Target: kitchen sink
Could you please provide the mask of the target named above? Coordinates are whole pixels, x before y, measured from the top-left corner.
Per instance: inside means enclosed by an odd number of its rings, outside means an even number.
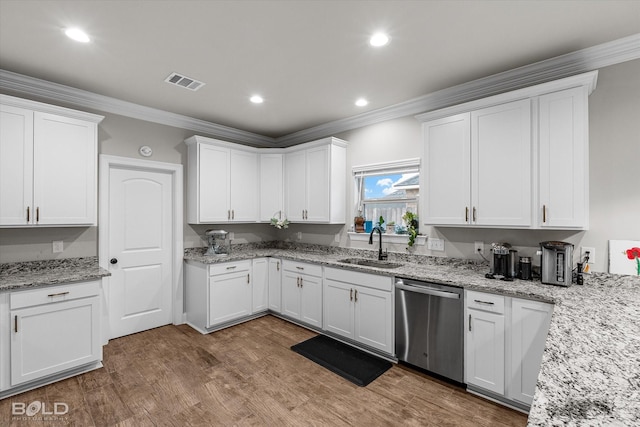
[[[394,263],[387,261],[370,259],[360,258],[349,258],[345,259],[341,259],[336,262],[343,263],[364,266],[371,267],[391,269],[400,267],[403,265],[399,263]]]

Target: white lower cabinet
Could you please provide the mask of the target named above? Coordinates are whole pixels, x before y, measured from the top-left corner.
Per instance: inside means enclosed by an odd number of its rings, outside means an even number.
[[[282,286],[282,310],[281,314],[315,327],[322,328],[322,266],[286,260],[283,263]]]
[[[93,281],[73,284],[54,286],[30,290],[11,292],[9,296],[10,340],[10,380],[7,385],[3,376],[3,390],[33,381],[57,375],[90,364],[99,365],[102,358],[102,345],[100,323],[100,281]]]
[[[324,293],[324,330],[348,338],[372,348],[389,354],[393,354],[393,279],[389,277],[331,268],[325,268]]]
[[[274,312],[278,313],[282,313],[282,299],[281,295],[282,281],[282,261],[279,259],[269,258],[268,269],[268,308]]]
[[[465,381],[472,391],[505,401],[525,409],[531,405],[536,385],[553,308],[552,304],[473,291],[465,291]]]
[[[253,277],[252,292],[252,313],[255,313],[268,310],[269,284],[269,258],[259,258],[257,259],[253,259],[252,264]]]
[[[259,301],[255,305],[263,307],[254,309],[254,296],[252,284],[252,260],[218,263],[209,265],[196,262],[186,262],[185,267],[185,294],[187,323],[202,333],[206,333],[218,328],[231,324],[235,321],[245,319],[258,312],[267,310],[264,306],[265,290],[258,291]],[[264,287],[264,281],[259,286]]]

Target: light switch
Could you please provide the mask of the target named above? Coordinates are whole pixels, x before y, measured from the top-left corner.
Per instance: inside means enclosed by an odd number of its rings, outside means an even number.
[[[63,252],[64,248],[63,247],[63,241],[53,241],[52,244],[52,252],[55,253],[59,253]]]

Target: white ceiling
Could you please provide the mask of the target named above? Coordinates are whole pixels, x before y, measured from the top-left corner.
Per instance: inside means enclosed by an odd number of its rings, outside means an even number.
[[[0,68],[99,94],[271,137],[276,137],[395,104],[459,84],[627,36],[640,32],[640,1],[593,0],[589,1],[481,1],[170,1],[108,1],[0,0]],[[207,83],[196,93],[163,82],[174,71]],[[75,25],[86,30],[93,39],[89,44],[77,44],[64,36],[62,28]],[[369,35],[381,29],[392,37],[389,45],[380,49],[368,46]],[[257,92],[266,99],[262,105],[250,104],[248,97]],[[370,100],[368,107],[355,107],[354,102],[360,96]]]

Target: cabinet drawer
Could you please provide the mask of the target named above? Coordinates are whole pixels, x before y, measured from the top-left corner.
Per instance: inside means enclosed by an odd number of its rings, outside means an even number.
[[[341,269],[329,268],[325,268],[325,278],[337,281],[385,291],[390,292],[393,287],[393,281],[391,277],[371,274]]]
[[[99,295],[100,291],[100,281],[91,281],[72,284],[56,286],[49,286],[32,290],[11,292],[10,297],[10,309],[12,310],[27,307],[83,298]]]
[[[504,314],[504,296],[482,292],[468,291],[466,293],[466,306],[469,308],[500,314]]]
[[[301,274],[305,274],[313,276],[322,277],[322,266],[306,263],[284,260],[283,263],[283,269],[287,271],[295,272]]]
[[[244,261],[234,262],[227,263],[213,264],[209,266],[209,274],[210,276],[230,273],[242,271],[250,271],[251,267],[252,260],[248,260]]]

